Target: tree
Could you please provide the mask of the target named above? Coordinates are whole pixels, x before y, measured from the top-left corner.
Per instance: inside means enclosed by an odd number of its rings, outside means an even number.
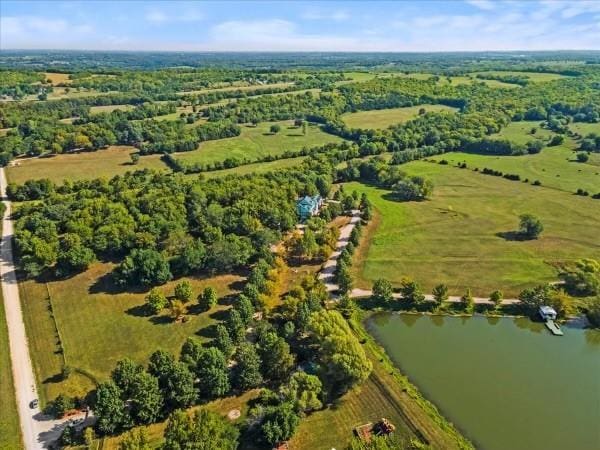
[[[278,124],[274,124],[270,126],[270,131],[272,134],[276,134],[280,132],[281,130],[281,126]]]
[[[186,364],[182,362],[175,362],[163,376],[160,381],[161,388],[163,392],[166,404],[175,408],[183,408],[191,406],[197,400],[197,392],[194,383],[194,376]]]
[[[586,316],[593,327],[600,328],[600,297],[596,297],[588,301]]]
[[[175,300],[171,301],[169,307],[171,319],[178,320],[184,316],[186,311],[186,308],[183,302],[179,300]]]
[[[582,163],[586,163],[589,159],[589,157],[588,153],[583,152],[579,152],[578,154],[577,152],[577,158],[578,162]]]
[[[246,327],[243,321],[239,312],[235,309],[231,309],[226,323],[227,329],[234,343],[238,344],[242,342],[245,338],[246,332]]]
[[[527,313],[532,315],[537,313],[540,306],[547,304],[549,299],[551,290],[550,286],[546,285],[540,285],[533,288],[529,288],[524,290],[519,294],[519,298],[522,307]]]
[[[163,446],[163,450],[185,450],[189,449],[216,450],[236,450],[238,446],[238,440],[239,432],[235,427],[219,415],[201,408],[193,416],[189,416],[186,412],[179,410],[175,411],[170,415],[164,435],[165,441]]]
[[[322,309],[311,313],[307,328],[308,333],[318,352],[323,377],[327,377],[333,386],[341,392],[346,390],[354,384],[366,380],[371,372],[372,366],[357,338],[352,332],[344,318],[337,311]]]
[[[434,287],[432,292],[434,299],[438,306],[442,306],[443,302],[447,301],[449,296],[448,293],[448,289],[447,285],[443,284],[439,284]]]
[[[115,270],[115,277],[117,284],[124,286],[128,284],[140,284],[149,286],[160,285],[169,281],[172,277],[168,263],[162,254],[152,249],[139,249],[135,248]]]
[[[259,340],[259,352],[262,362],[262,372],[267,379],[281,381],[287,378],[295,366],[295,357],[290,351],[290,347],[288,343],[274,332],[268,332]]]
[[[393,299],[393,289],[391,284],[388,280],[384,279],[377,279],[373,285],[373,296],[375,300],[381,303],[385,304],[389,304]]]
[[[75,407],[75,403],[74,399],[63,394],[59,394],[53,401],[49,402],[44,411],[48,414],[56,418],[62,418],[66,412],[74,408]]]
[[[238,298],[237,302],[233,305],[234,309],[238,311],[242,320],[246,326],[250,323],[252,319],[255,312],[253,305],[249,298],[245,295],[241,293]]]
[[[303,121],[301,127],[302,125],[302,131],[304,136],[308,135],[307,134],[307,125],[306,121]]]
[[[583,296],[592,296],[600,294],[600,261],[592,259],[581,259],[573,264],[569,264],[561,271],[559,275],[564,282],[566,290],[574,295]]]
[[[259,386],[262,382],[262,376],[260,372],[261,361],[253,344],[245,342],[238,347],[235,357],[237,364],[234,368],[233,375],[233,380],[234,384],[238,389],[243,390],[251,389]]]
[[[502,302],[503,296],[502,292],[498,290],[494,290],[490,295],[490,302],[491,300],[493,304],[494,302],[495,307],[498,308]]]
[[[130,412],[134,420],[138,423],[147,424],[155,422],[158,418],[163,405],[163,398],[159,386],[158,379],[145,371],[141,371],[136,374],[132,382],[130,392]]]
[[[196,376],[199,381],[199,386],[200,394],[205,398],[211,399],[223,396],[229,392],[230,388],[229,378],[226,358],[220,350],[215,347],[209,347],[203,349],[198,359],[195,369]]]
[[[127,398],[131,395],[133,383],[139,373],[143,372],[144,368],[127,357],[118,361],[114,369],[111,374],[112,379]]]
[[[418,283],[407,278],[404,278],[401,282],[400,291],[402,299],[409,305],[413,306],[417,306],[421,304],[425,301],[425,297]]]
[[[227,359],[230,358],[233,353],[234,345],[229,334],[226,327],[221,324],[217,324],[215,331],[215,337],[214,344],[223,354]]]
[[[203,290],[201,295],[198,300],[199,300],[199,304],[201,308],[205,311],[209,311],[211,309],[217,304],[218,300],[217,294],[215,289],[209,286]]]
[[[295,411],[292,403],[285,402],[276,406],[268,408],[265,417],[261,426],[261,432],[264,440],[273,446],[278,443],[290,439],[293,435],[300,421],[299,417]]]
[[[165,295],[156,288],[153,288],[145,298],[146,304],[148,308],[153,314],[157,314],[161,312],[167,305],[168,301]]]
[[[352,290],[353,280],[349,269],[346,264],[341,261],[339,261],[336,270],[336,280],[338,284],[338,292],[343,295],[346,294]]]
[[[132,153],[131,155],[130,153],[131,163],[132,165],[136,165],[139,163],[140,157],[139,153]]]
[[[474,301],[473,297],[469,288],[468,287],[465,293],[461,298],[461,303],[463,307],[466,312],[472,312],[473,310],[474,305]]]
[[[118,386],[112,381],[108,381],[99,384],[96,390],[95,399],[93,406],[94,415],[97,419],[96,426],[99,432],[103,434],[112,434],[129,425],[131,421],[129,414],[121,397],[122,393]]]
[[[520,225],[519,234],[528,239],[537,239],[540,235],[544,229],[543,225],[539,219],[533,215],[529,214],[524,214],[519,216],[520,220]]]
[[[119,450],[151,450],[152,447],[150,445],[147,433],[145,428],[138,428],[125,433],[119,443]]]
[[[322,383],[317,376],[308,374],[302,371],[294,373],[288,382],[280,388],[280,392],[284,399],[294,403],[296,409],[302,413],[306,413],[321,409],[323,405],[320,399],[322,392]]]
[[[183,282],[178,283],[175,287],[174,294],[176,299],[184,303],[188,302],[192,298],[193,292],[192,287],[190,282],[186,280],[181,281]]]
[[[433,192],[433,183],[429,180],[419,176],[415,176],[408,178],[399,180],[392,188],[394,193],[394,196],[403,201],[420,201],[429,198]]]

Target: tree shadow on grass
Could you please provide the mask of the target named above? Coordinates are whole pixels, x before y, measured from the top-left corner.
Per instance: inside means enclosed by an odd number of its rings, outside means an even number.
[[[64,375],[61,373],[57,373],[47,378],[42,381],[43,384],[51,384],[60,383],[65,380],[64,379]]]
[[[242,291],[246,284],[246,280],[245,279],[243,280],[237,280],[232,282],[228,284],[228,288],[233,291]]]
[[[210,339],[214,339],[216,336],[216,324],[212,324],[198,330],[195,334],[198,336]]]
[[[229,310],[228,309],[226,310],[219,310],[212,313],[208,316],[212,319],[215,320],[222,322],[226,320],[228,318],[229,314]]]
[[[139,317],[148,317],[152,316],[152,313],[145,304],[140,304],[142,305],[137,305],[130,308],[125,311],[127,314],[132,316]]]
[[[154,316],[150,317],[149,321],[153,324],[158,325],[165,325],[170,324],[175,322],[176,321],[172,318],[166,315],[157,315],[159,316]]]
[[[509,241],[524,241],[531,240],[521,233],[517,231],[509,231],[507,232],[499,232],[495,234],[496,236],[506,240]]]
[[[139,285],[135,286],[120,286],[115,283],[113,275],[113,272],[108,272],[97,279],[90,287],[88,291],[91,294],[95,294],[102,293],[114,295],[126,292],[135,293],[145,293],[148,289],[147,287]]]

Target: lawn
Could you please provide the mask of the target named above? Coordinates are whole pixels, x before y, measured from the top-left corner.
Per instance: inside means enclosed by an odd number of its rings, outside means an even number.
[[[379,214],[380,223],[366,241],[368,247],[359,252],[353,268],[357,287],[369,287],[376,278],[387,278],[397,287],[404,276],[414,278],[429,292],[438,283],[448,284],[451,294],[462,294],[466,288],[471,288],[474,294],[484,296],[496,289],[502,290],[506,296],[516,296],[522,289],[558,279],[554,264],[586,257],[600,259],[600,242],[598,238],[598,226],[600,219],[599,201],[555,190],[477,173],[470,170],[420,161],[404,165],[403,169],[409,174],[426,176],[435,183],[433,198],[423,202],[397,202],[389,198],[388,191],[352,182],[347,188],[367,193]],[[518,228],[518,215],[528,212],[540,217],[545,229],[540,239],[528,241],[510,240],[510,233]]]
[[[230,158],[255,160],[268,155],[279,155],[288,150],[301,150],[304,146],[309,148],[333,142],[342,142],[341,138],[324,132],[315,124],[309,125],[305,136],[300,128],[293,127],[293,121],[281,121],[279,122],[264,122],[255,126],[242,126],[242,131],[240,136],[229,138],[203,142],[197,150],[177,154],[177,159],[191,163],[212,163]],[[270,126],[278,123],[282,130],[275,134],[270,133]]]
[[[174,323],[168,316],[168,310],[158,316],[146,316],[143,307],[146,292],[117,292],[109,280],[109,274],[113,266],[107,263],[96,263],[89,270],[70,279],[45,283],[28,280],[20,283],[20,291],[31,352],[42,401],[47,401],[62,392],[72,395],[82,395],[92,388],[95,381],[106,379],[118,360],[126,356],[144,364],[150,354],[160,348],[177,353],[187,337],[197,335],[204,339],[206,333],[205,329],[214,323],[220,311],[228,307],[223,301],[211,312],[201,313],[195,308],[196,302],[192,299],[187,323]],[[225,275],[208,279],[190,278],[196,296],[207,286],[213,286],[221,298],[234,291],[241,277],[234,275]],[[61,381],[59,376],[64,362],[74,370],[66,381]],[[176,282],[172,281],[158,289],[171,296]],[[55,326],[56,325],[65,354],[61,354]],[[49,296],[51,298],[54,320],[49,309]]]
[[[416,105],[418,106],[375,110],[363,111],[351,113],[343,114],[342,118],[346,125],[352,128],[371,129],[385,129],[392,125],[405,122],[418,116],[421,109],[423,109],[427,112],[454,112],[458,109],[443,105]]]
[[[4,306],[1,291],[0,293],[0,333],[0,433],[0,450],[13,450],[22,448],[21,435],[14,388],[10,356],[8,336]]]
[[[168,170],[167,166],[161,161],[161,155],[154,155],[142,156],[136,166],[131,164],[130,154],[138,151],[134,147],[124,146],[112,146],[93,152],[84,152],[69,154],[54,155],[45,157],[17,160],[6,169],[8,181],[20,184],[30,179],[48,178],[55,182],[59,183],[65,180],[77,180],[90,178],[105,177],[109,178],[119,174],[147,168],[161,170]]]

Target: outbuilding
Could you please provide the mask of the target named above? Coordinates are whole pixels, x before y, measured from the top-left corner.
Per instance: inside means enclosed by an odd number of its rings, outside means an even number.
[[[539,313],[542,319],[545,320],[556,320],[557,316],[557,313],[552,307],[545,305],[539,307]]]

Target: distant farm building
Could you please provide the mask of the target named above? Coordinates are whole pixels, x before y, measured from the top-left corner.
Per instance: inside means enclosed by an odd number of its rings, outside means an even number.
[[[296,209],[299,216],[301,220],[305,220],[313,216],[318,214],[320,209],[323,204],[323,199],[319,194],[314,196],[306,196],[298,200],[296,205]]]

